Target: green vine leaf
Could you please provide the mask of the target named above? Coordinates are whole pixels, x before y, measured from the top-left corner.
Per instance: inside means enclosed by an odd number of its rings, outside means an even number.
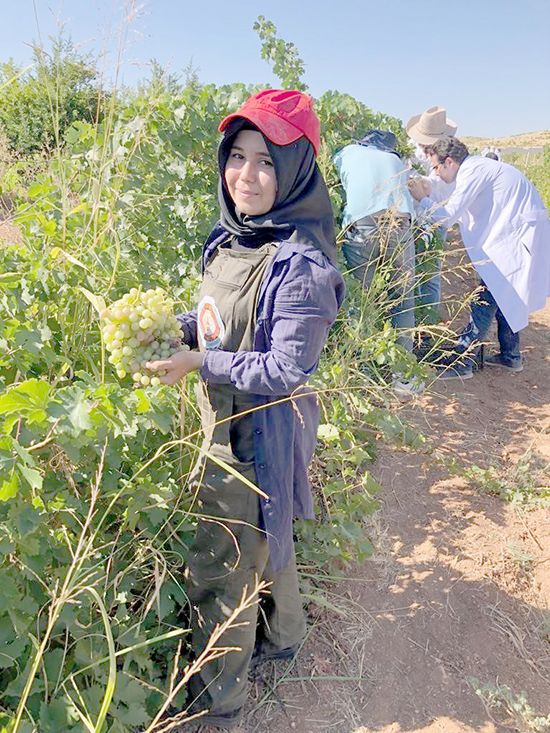
[[[0,487],[0,501],[6,502],[13,498],[17,495],[19,487],[19,480],[17,475],[14,471],[10,478],[1,482]]]

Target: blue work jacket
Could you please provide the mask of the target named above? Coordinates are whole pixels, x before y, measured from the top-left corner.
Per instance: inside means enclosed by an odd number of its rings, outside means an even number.
[[[268,495],[269,499],[260,498],[261,514],[268,541],[273,570],[280,570],[288,564],[293,546],[292,517],[313,518],[313,504],[307,470],[315,449],[319,410],[315,395],[302,387],[317,368],[320,355],[345,293],[344,282],[338,270],[322,252],[312,246],[282,240],[265,274],[259,290],[254,337],[254,350],[233,352],[216,349],[206,351],[200,375],[204,381],[215,384],[228,384],[253,397],[258,406],[267,406],[253,412],[254,462],[258,487]],[[186,343],[192,348],[198,348],[196,310],[178,316]],[[218,226],[204,245],[202,257],[203,270],[217,248],[229,239],[227,232]]]

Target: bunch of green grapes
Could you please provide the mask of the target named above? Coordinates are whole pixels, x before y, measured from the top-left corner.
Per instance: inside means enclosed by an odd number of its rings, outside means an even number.
[[[145,367],[146,362],[167,358],[184,347],[181,342],[182,336],[179,323],[175,317],[173,302],[160,287],[143,291],[133,288],[129,292],[101,313],[103,338],[110,356],[108,360],[114,366],[117,375],[121,380],[130,374],[135,384],[144,386],[161,384],[158,376],[151,374]]]

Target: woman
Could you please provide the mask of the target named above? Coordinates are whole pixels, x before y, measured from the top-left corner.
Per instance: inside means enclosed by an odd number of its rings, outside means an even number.
[[[256,642],[257,605],[242,613],[238,620],[249,622],[224,634],[222,644],[241,648],[205,666],[192,685],[193,710],[209,709],[201,721],[227,730],[238,722],[246,697],[247,674],[253,653],[259,658],[289,658],[295,654],[305,634],[305,622],[299,594],[292,533],[293,516],[312,518],[312,501],[306,471],[314,449],[318,416],[314,395],[296,392],[317,368],[319,356],[344,294],[343,280],[334,265],[335,239],[332,211],[327,189],[314,159],[320,144],[320,126],[309,96],[299,91],[265,90],[247,100],[238,111],[222,120],[219,130],[225,133],[218,150],[220,219],[203,249],[203,278],[197,309],[180,317],[184,340],[194,350],[178,352],[169,359],[148,364],[152,370],[164,370],[163,383],[174,384],[192,370],[200,370],[199,397],[205,451],[233,467],[267,496],[261,498],[241,481],[208,457],[194,472],[198,480],[201,519],[189,558],[188,591],[193,610],[193,647],[199,654],[215,624],[223,622],[238,604],[245,586],[251,592],[260,578],[270,582],[270,596],[263,612],[263,637]]]

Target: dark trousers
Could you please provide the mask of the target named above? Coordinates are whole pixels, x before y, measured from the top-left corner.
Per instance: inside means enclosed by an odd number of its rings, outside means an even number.
[[[477,342],[484,341],[488,335],[493,318],[496,318],[498,339],[500,347],[500,352],[503,358],[513,363],[521,360],[520,345],[520,335],[512,331],[494,298],[484,283],[481,282],[482,289],[477,300],[471,304],[470,321],[459,336],[459,347],[466,349]]]
[[[365,290],[369,289],[376,273],[386,268],[386,276],[390,279],[389,298],[391,306],[389,314],[392,325],[398,332],[397,342],[411,353],[413,346],[412,334],[415,324],[415,254],[410,215],[394,214],[389,211],[381,211],[357,221],[348,228],[342,249],[346,263],[353,275],[360,280]]]
[[[294,551],[287,567],[275,573],[271,568],[266,534],[259,526],[260,509],[258,496],[239,479],[207,459],[199,492],[199,510],[201,515],[188,560],[187,592],[192,608],[191,626],[194,652],[198,654],[203,650],[214,627],[224,621],[238,605],[244,588],[250,595],[259,579],[270,583],[267,601],[262,607],[260,619],[264,638],[277,650],[297,645],[305,636],[306,626],[299,589]],[[194,712],[207,709],[216,714],[231,713],[241,708],[246,701],[248,671],[255,644],[259,607],[254,605],[241,613],[238,619],[238,626],[225,632],[218,645],[235,649],[208,663],[190,682],[189,689]],[[239,471],[252,483],[256,482],[253,462],[239,465]],[[228,449],[221,457],[226,461],[232,460]],[[213,448],[219,455],[223,446],[218,445]]]

